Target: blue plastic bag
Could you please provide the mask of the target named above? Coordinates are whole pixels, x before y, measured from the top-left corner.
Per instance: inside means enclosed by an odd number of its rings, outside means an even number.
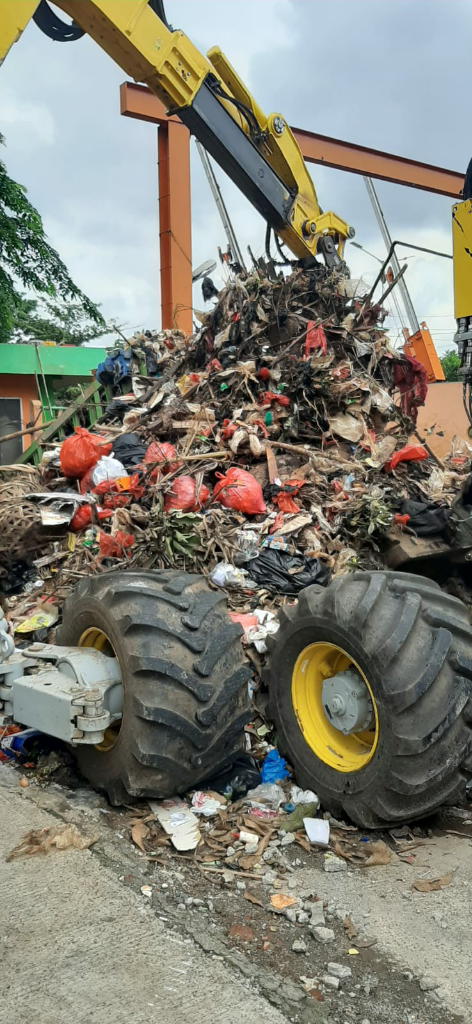
[[[261,767],[261,779],[263,783],[270,783],[287,779],[289,775],[284,759],[280,757],[277,750],[273,748],[266,756]]]

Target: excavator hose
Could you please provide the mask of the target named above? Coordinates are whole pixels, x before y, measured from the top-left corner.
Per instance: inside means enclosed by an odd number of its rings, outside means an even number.
[[[75,41],[85,35],[84,30],[74,23],[70,24],[63,22],[50,7],[46,0],[41,0],[33,15],[33,20],[42,32],[54,41],[64,42]]]

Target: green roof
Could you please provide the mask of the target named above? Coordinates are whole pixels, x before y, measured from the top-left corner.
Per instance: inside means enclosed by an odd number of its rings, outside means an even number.
[[[106,350],[102,348],[24,344],[0,344],[0,374],[27,374],[42,373],[46,376],[59,376],[88,377],[106,357]]]

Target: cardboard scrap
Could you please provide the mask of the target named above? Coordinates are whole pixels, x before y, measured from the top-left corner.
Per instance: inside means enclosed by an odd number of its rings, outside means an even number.
[[[330,828],[329,821],[319,818],[303,817],[303,823],[310,843],[323,846],[329,846]]]
[[[445,887],[451,884],[453,877],[453,873],[451,873],[433,880],[424,879],[413,882],[411,886],[411,890],[416,890],[422,892],[439,891],[443,887]]]
[[[392,856],[391,851],[384,841],[379,840],[375,842],[366,844],[366,851],[368,855],[362,866],[365,867],[389,864]]]
[[[353,939],[357,937],[357,930],[354,925],[350,917],[347,914],[343,921],[343,925],[346,935],[348,939]]]
[[[288,896],[287,894],[279,893],[271,895],[270,900],[271,906],[277,910],[282,910],[294,905],[298,902],[296,898]]]
[[[149,805],[155,813],[157,819],[165,831],[170,837],[172,843],[177,850],[184,851],[195,849],[201,838],[198,820],[185,802],[178,798],[171,798],[163,801],[148,800]]]

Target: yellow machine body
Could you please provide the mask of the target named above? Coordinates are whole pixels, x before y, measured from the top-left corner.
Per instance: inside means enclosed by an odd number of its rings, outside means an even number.
[[[257,128],[256,145],[262,157],[286,189],[287,204],[290,208],[285,222],[271,225],[298,259],[316,255],[319,250],[319,239],[326,234],[332,237],[338,258],[342,259],[345,241],[354,234],[347,223],[332,212],[321,213],[315,190],[298,145],[286,121],[278,113],[265,116],[221,51],[216,47],[210,50],[207,57],[201,54],[181,30],[171,31],[145,0],[56,0],[55,6],[69,16],[130,76],[137,82],[146,84],[165,104],[169,110],[182,110],[191,106],[208,75],[220,85],[219,102],[242,131],[250,138],[249,122],[232,99],[243,103],[250,111]],[[31,0],[3,0],[0,33],[0,61],[4,58],[34,13],[38,3]]]
[[[471,285],[472,273],[472,200],[468,199],[462,202],[454,204],[452,208],[453,271],[454,277],[454,307],[456,320],[472,316],[472,289]]]

